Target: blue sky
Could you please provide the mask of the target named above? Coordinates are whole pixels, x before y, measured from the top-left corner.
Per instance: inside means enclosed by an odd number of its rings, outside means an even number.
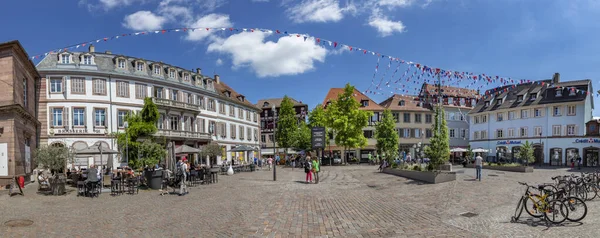
[[[183,27],[211,27],[260,28],[300,33],[360,48],[443,69],[519,79],[548,79],[555,72],[561,72],[561,80],[592,79],[595,91],[600,89],[596,77],[600,72],[597,57],[600,53],[599,34],[600,2],[589,0],[552,1],[548,0],[519,1],[515,0],[365,0],[361,1],[329,0],[261,0],[95,0],[61,1],[22,0],[2,2],[4,9],[23,9],[18,11],[7,11],[0,15],[0,21],[12,23],[3,25],[0,41],[20,40],[30,56],[77,43],[128,33]],[[224,32],[173,33],[128,37],[96,44],[96,51],[105,51],[161,61],[188,69],[202,68],[205,75],[219,74],[224,81],[254,102],[259,99],[281,97],[285,94],[309,104],[311,108],[322,101],[330,87],[342,87],[348,81],[363,92],[371,85],[377,57],[357,51],[350,52],[343,46],[332,48],[325,44],[316,45],[313,37],[306,41],[276,34]],[[422,82],[411,80],[407,82],[401,77],[407,65],[401,65],[394,78],[395,62],[386,75],[388,60],[384,58],[374,81],[391,82],[390,87],[381,90],[371,87],[379,95],[367,94],[379,103],[390,95],[395,87],[412,88],[398,93],[405,94],[417,93],[413,88]],[[477,83],[469,86],[485,89],[499,84]],[[465,87],[466,83],[448,82]]]

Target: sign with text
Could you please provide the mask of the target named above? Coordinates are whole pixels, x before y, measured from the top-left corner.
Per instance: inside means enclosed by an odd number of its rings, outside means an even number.
[[[507,140],[505,141],[497,141],[497,145],[508,145],[521,144],[521,141],[517,140]]]
[[[325,128],[323,127],[314,127],[312,128],[311,129],[311,140],[312,148],[315,149],[321,149],[325,148],[325,135],[326,137]]]
[[[574,143],[600,143],[600,138],[590,138],[588,139],[576,139]]]

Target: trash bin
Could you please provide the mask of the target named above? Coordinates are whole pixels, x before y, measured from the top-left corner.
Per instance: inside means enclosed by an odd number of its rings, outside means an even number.
[[[148,187],[151,189],[161,189],[162,186],[163,170],[146,170],[145,172],[145,176],[147,183]]]

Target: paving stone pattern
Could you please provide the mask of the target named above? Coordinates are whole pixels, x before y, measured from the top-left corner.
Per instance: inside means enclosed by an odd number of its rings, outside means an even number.
[[[475,170],[458,168],[457,181],[435,185],[425,184],[386,174],[377,173],[375,166],[350,166],[328,167],[324,165],[320,184],[305,184],[303,170],[278,169],[278,181],[272,182],[272,171],[263,171],[236,174],[232,176],[220,176],[218,184],[206,185],[190,188],[190,194],[182,197],[172,195],[160,196],[158,191],[141,191],[138,195],[125,195],[112,197],[106,193],[95,199],[77,197],[74,193],[58,197],[35,194],[36,184],[25,188],[26,197],[0,195],[0,237],[81,237],[95,235],[106,237],[568,237],[594,237],[600,230],[600,201],[588,203],[589,213],[582,223],[567,223],[563,226],[547,228],[544,224],[538,221],[527,220],[527,214],[523,214],[523,223],[509,223],[516,205],[516,199],[525,191],[516,181],[522,181],[534,184],[548,181],[551,176],[570,173],[567,169],[543,169],[527,174],[483,170],[484,181],[473,181]],[[34,222],[30,227],[8,227],[5,222],[17,219],[28,219]],[[458,215],[465,212],[472,212],[479,215],[470,218]]]

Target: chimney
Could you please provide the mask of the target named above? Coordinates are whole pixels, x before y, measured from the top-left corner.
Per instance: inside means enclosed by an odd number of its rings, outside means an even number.
[[[196,73],[201,75],[202,73],[201,68],[196,68]]]
[[[559,73],[555,73],[553,76],[552,80],[553,84],[559,83],[560,81],[560,75]]]
[[[217,84],[220,84],[220,76],[216,74],[215,73],[214,78]]]
[[[110,51],[105,51],[105,54],[109,54],[109,55],[113,53]]]
[[[94,53],[95,51],[95,46],[92,44],[90,44],[89,47],[89,51],[90,53]]]

